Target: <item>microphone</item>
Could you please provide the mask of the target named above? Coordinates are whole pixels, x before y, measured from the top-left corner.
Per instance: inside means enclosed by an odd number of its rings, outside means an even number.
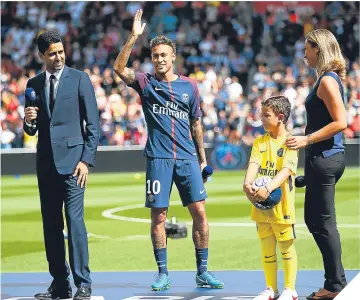
[[[33,107],[35,106],[36,96],[35,90],[32,88],[27,88],[25,91],[26,108],[27,107]],[[36,120],[32,120],[31,123],[32,127],[35,128],[36,126]]]
[[[305,176],[297,176],[295,179],[295,187],[300,188],[305,187],[306,185],[306,183]]]
[[[213,173],[213,168],[210,166],[206,166],[202,171],[202,177],[204,180],[211,176]]]

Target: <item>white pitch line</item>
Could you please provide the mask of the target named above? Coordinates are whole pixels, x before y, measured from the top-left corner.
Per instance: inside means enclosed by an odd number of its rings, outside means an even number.
[[[94,237],[100,239],[111,239],[111,238],[110,236],[106,236],[94,234],[92,233],[88,233],[88,237]]]
[[[119,212],[133,209],[144,208],[144,204],[136,204],[132,205],[117,207],[103,211],[102,216],[109,219],[119,220],[124,221],[142,223],[151,223],[151,219],[137,218],[121,216],[114,214]],[[209,226],[220,227],[254,227],[255,223],[228,222],[209,222]],[[337,228],[360,228],[360,224],[337,224]],[[298,223],[295,226],[298,228],[307,228],[306,224]],[[181,222],[191,226],[193,222]],[[172,203],[172,205],[181,205],[180,201],[179,203]]]
[[[92,233],[88,233],[88,237],[91,237],[99,239],[103,239],[120,240],[140,240],[149,239],[149,235],[134,235],[121,237],[115,238],[109,236],[99,235]]]

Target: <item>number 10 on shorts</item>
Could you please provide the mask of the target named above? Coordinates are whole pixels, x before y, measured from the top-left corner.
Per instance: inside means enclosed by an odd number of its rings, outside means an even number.
[[[152,185],[150,179],[146,181],[147,190],[147,194],[153,194],[155,195],[160,193],[161,185],[159,180],[156,180],[152,182]]]

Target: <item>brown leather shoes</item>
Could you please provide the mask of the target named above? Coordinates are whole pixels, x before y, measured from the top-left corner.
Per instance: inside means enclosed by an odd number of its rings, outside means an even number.
[[[330,300],[335,298],[340,292],[331,292],[323,288],[316,292],[313,293],[307,297],[306,298],[306,299],[311,300]]]

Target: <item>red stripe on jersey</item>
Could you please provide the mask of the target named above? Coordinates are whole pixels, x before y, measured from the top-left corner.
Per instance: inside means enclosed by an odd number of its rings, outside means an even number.
[[[180,75],[180,78],[186,81],[191,83],[191,81],[189,81],[189,78],[182,75]],[[191,129],[189,127],[189,138],[192,139]]]
[[[173,116],[172,119],[172,130],[173,146],[173,158],[176,159],[176,151],[175,134],[175,120]],[[171,83],[169,80],[168,84],[171,97],[171,100],[174,101],[174,97],[171,85]]]

